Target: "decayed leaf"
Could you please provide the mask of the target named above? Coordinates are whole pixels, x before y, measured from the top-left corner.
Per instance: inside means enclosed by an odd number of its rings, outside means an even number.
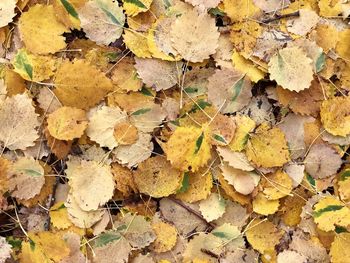
[[[216,27],[215,23],[215,19],[211,18],[208,14],[204,13],[199,13],[195,10],[189,10],[175,21],[173,25],[170,33],[173,46],[184,59],[193,62],[200,62],[205,59],[209,58],[209,55],[214,54],[216,49],[218,45],[219,33]]]
[[[79,17],[81,22],[81,26],[86,34],[88,38],[94,41],[98,44],[108,45],[113,42],[120,37],[123,31],[123,27],[125,22],[125,16],[121,7],[118,6],[118,3],[111,0],[98,0],[92,1],[90,0],[82,7],[78,11]]]
[[[165,158],[160,156],[156,156],[148,159],[140,164],[134,175],[134,179],[138,189],[140,192],[157,198],[162,197],[168,196],[176,192],[176,191],[180,186],[183,177],[183,173],[175,168],[171,167],[170,163]]]
[[[170,250],[175,246],[177,239],[177,232],[176,228],[168,223],[163,222],[160,222],[152,224],[152,228],[156,235],[156,239],[152,245],[157,253],[160,253],[165,252]]]
[[[7,97],[1,105],[0,110],[0,141],[3,142],[4,146],[12,150],[20,149],[23,150],[29,147],[34,145],[34,141],[39,137],[38,133],[36,129],[40,124],[37,118],[37,115],[33,106],[32,101],[27,94],[19,94],[12,97]]]
[[[204,218],[209,222],[219,218],[220,217],[225,213],[226,203],[224,198],[220,196],[216,193],[212,193],[208,198],[199,202],[199,209]]]
[[[207,163],[211,156],[210,149],[210,136],[205,126],[204,129],[192,127],[178,127],[172,135],[169,140],[166,144],[164,148],[166,153],[167,158],[175,168],[182,170],[190,170],[194,172],[198,171],[199,168],[203,166]]]
[[[64,61],[58,69],[55,76],[55,88],[54,92],[62,104],[66,106],[75,107],[83,109],[88,109],[100,102],[113,87],[111,80],[106,77],[102,72],[84,60],[76,60],[72,62],[68,61]]]
[[[0,239],[0,262],[5,262],[7,258],[8,259],[11,258],[12,245],[8,244],[5,238],[1,236]]]
[[[312,60],[306,56],[306,54],[300,49],[296,47],[292,47],[290,48],[285,48],[278,51],[276,55],[272,57],[269,63],[269,68],[270,78],[276,80],[277,84],[281,85],[285,89],[298,92],[305,89],[309,88],[313,79],[313,68],[311,64]]]
[[[331,99],[326,100],[322,102],[320,114],[322,123],[324,127],[327,131],[333,135],[338,136],[345,136],[350,134],[350,118],[348,113],[350,104],[350,97],[346,96],[347,97],[335,97]]]
[[[224,68],[225,69],[217,70],[208,80],[208,100],[217,108],[223,113],[233,113],[241,109],[248,104],[252,95],[251,90],[251,84],[249,80],[245,75],[238,71]]]
[[[314,207],[313,217],[315,222],[321,230],[326,231],[330,231],[334,230],[336,226],[343,227],[347,228],[350,224],[350,211],[348,207],[343,203],[331,195],[324,197],[315,204]]]
[[[113,176],[110,170],[110,167],[93,161],[88,161],[82,160],[81,162],[71,161],[67,162],[67,166],[66,173],[69,179],[69,184],[72,189],[72,196],[75,200],[81,209],[85,211],[97,210],[99,206],[105,204],[113,195],[114,187],[114,183]]]
[[[263,254],[269,251],[274,251],[275,245],[279,243],[279,241],[283,234],[283,231],[278,229],[271,221],[258,219],[253,221],[251,227],[247,230],[246,235],[248,241],[252,246],[256,250]]]
[[[89,123],[86,132],[90,139],[98,143],[102,147],[108,147],[110,150],[118,146],[118,142],[114,136],[114,129],[117,124],[125,121],[128,115],[118,107],[101,106],[93,109],[88,113]]]
[[[336,235],[334,240],[331,246],[330,253],[331,258],[333,263],[342,263],[346,261],[350,256],[349,250],[347,248],[350,244],[350,233],[344,232],[345,233],[340,233]]]
[[[172,62],[164,61],[156,59],[139,58],[135,58],[135,63],[136,61],[135,67],[139,76],[146,85],[153,88],[157,91],[164,90],[168,89],[175,85],[179,80],[178,72],[182,65]]]
[[[61,107],[49,115],[47,121],[48,125],[47,127],[50,133],[50,135],[59,140],[72,140],[75,138],[80,138],[83,134],[88,124],[86,116],[86,112],[83,110],[71,107]]]
[[[62,35],[63,33],[68,31],[64,25],[58,22],[56,18],[54,9],[52,5],[42,5],[38,4],[30,7],[28,11],[22,14],[19,20],[19,31],[22,39],[26,47],[30,52],[38,54],[43,54],[54,53],[66,47],[65,39]]]
[[[279,128],[275,127],[270,129],[267,123],[264,123],[256,129],[255,134],[251,135],[246,148],[246,152],[248,159],[257,165],[267,168],[281,166],[286,163],[290,160],[289,152],[285,136]]]
[[[15,15],[16,0],[5,0],[0,2],[0,28],[5,26],[9,24],[12,20]]]
[[[306,172],[310,174],[313,178],[318,179],[323,179],[332,175],[335,174],[342,164],[341,156],[330,146],[326,144],[315,144],[311,146],[308,154],[304,160]]]

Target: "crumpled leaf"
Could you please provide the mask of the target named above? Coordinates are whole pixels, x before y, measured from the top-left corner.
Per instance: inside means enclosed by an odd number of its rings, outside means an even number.
[[[69,30],[62,24],[58,22],[56,18],[54,9],[52,5],[42,5],[38,4],[29,8],[29,10],[21,15],[19,21],[19,30],[22,40],[29,51],[36,54],[43,54],[54,53],[66,47],[65,38],[61,35]]]
[[[305,89],[309,88],[313,79],[313,68],[311,64],[312,60],[306,56],[306,55],[300,48],[294,47],[288,48],[288,47],[278,51],[276,55],[272,57],[269,63],[269,68],[270,78],[275,81],[285,89],[298,92]]]
[[[97,44],[101,44],[108,45],[118,39],[121,35],[123,31],[123,27],[125,22],[125,16],[121,7],[118,6],[118,2],[115,2],[111,0],[96,0],[92,1],[90,0],[82,7],[78,10],[79,18],[81,22],[81,26],[89,39],[96,42]]]
[[[34,141],[39,138],[38,133],[36,129],[39,125],[38,117],[32,104],[32,101],[27,94],[19,94],[11,97],[7,97],[1,105],[0,110],[0,141],[4,143],[4,147],[6,147],[11,150],[15,150],[19,149],[23,150],[29,147],[34,145]]]

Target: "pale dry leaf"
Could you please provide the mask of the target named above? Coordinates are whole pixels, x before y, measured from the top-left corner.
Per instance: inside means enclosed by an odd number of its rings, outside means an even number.
[[[136,108],[130,115],[130,120],[137,129],[141,132],[148,133],[152,132],[155,128],[160,127],[161,124],[163,120],[166,116],[166,114],[162,107],[159,104],[151,103],[147,105],[145,105],[141,108]]]
[[[284,251],[278,254],[277,257],[277,263],[304,263],[308,260],[307,259],[305,256],[301,255],[298,253],[292,250],[284,250]]]
[[[92,140],[98,143],[102,147],[107,147],[111,150],[118,146],[118,143],[114,136],[114,128],[117,124],[126,120],[127,114],[118,107],[100,106],[90,110],[88,114],[89,123],[86,132],[87,136]]]
[[[223,113],[233,113],[241,109],[249,103],[252,96],[251,89],[251,82],[242,72],[225,68],[223,69],[217,69],[213,75],[208,79],[208,100],[218,109]]]
[[[1,263],[5,263],[6,260],[10,258],[11,258],[12,246],[6,241],[5,237],[1,236],[0,237],[0,261]]]
[[[228,163],[231,167],[245,171],[252,171],[255,169],[250,163],[245,154],[241,152],[237,152],[233,151],[228,147],[220,147],[220,146],[216,148],[218,152],[224,161]]]
[[[65,205],[67,208],[68,215],[73,224],[81,228],[88,228],[90,227],[100,220],[105,212],[104,210],[89,211],[85,211],[81,209],[77,202],[75,200],[70,193],[67,198]]]
[[[121,145],[115,149],[114,149],[112,153],[113,153],[114,157],[120,164],[125,165],[130,168],[136,166],[143,161],[150,157],[153,151],[153,142],[151,141],[152,137],[150,134],[144,133],[139,133],[139,135],[138,139],[134,144],[130,145]]]
[[[287,7],[290,3],[290,1],[288,0],[282,0],[284,1],[278,0],[253,0],[254,4],[265,12],[268,13],[275,12],[281,9],[283,9]]]
[[[285,89],[298,92],[305,89],[309,88],[313,79],[313,73],[312,60],[306,56],[306,55],[300,48],[294,47],[288,48],[288,47],[278,51],[277,54],[272,57],[269,63],[269,71],[271,80],[276,80],[277,84],[281,85]]]
[[[201,8],[205,10],[208,9],[217,7],[221,0],[186,0],[184,1],[193,5],[193,6]]]
[[[292,33],[297,35],[304,36],[310,32],[317,24],[320,18],[319,17],[315,11],[307,9],[300,9],[299,12],[299,17],[287,20],[286,26],[287,30]]]
[[[139,76],[145,84],[149,87],[151,87],[157,91],[164,90],[168,89],[175,85],[179,80],[179,73],[181,66],[181,64],[173,62],[165,61],[159,59],[149,58],[135,58],[135,63],[136,61],[135,67]]]
[[[292,163],[286,163],[288,164],[284,165],[283,169],[288,175],[292,180],[293,184],[293,187],[297,187],[302,181],[304,177],[305,165],[303,164],[294,163],[290,162]]]
[[[326,144],[315,144],[311,146],[311,147],[304,161],[305,167],[306,172],[310,174],[313,178],[318,179],[323,179],[335,174],[342,164],[341,156],[330,146]]]
[[[115,183],[109,166],[92,161],[80,160],[82,161],[68,161],[67,164],[66,174],[69,179],[69,184],[71,188],[71,194],[74,199],[81,209],[85,211],[97,210],[100,206],[105,204],[113,195]]]
[[[0,110],[0,141],[3,142],[4,146],[11,150],[15,150],[19,149],[23,150],[29,147],[34,145],[34,141],[39,138],[38,133],[36,129],[39,125],[38,116],[35,112],[35,109],[32,104],[32,99],[26,94],[19,94],[11,97],[7,97],[5,101],[2,104]]]
[[[9,181],[9,189],[11,192],[11,196],[22,199],[27,200],[31,198],[40,193],[40,189],[41,190],[45,182],[44,174],[44,170],[42,166],[38,162],[32,158],[22,157],[13,163],[13,164],[8,175]]]
[[[5,26],[9,24],[13,19],[16,14],[15,15],[16,0],[4,0],[0,2],[0,28]]]
[[[121,35],[123,31],[123,27],[125,22],[125,16],[122,8],[118,6],[118,2],[110,0],[95,0],[93,1],[89,1],[82,7],[78,10],[79,18],[81,22],[81,26],[86,34],[87,37],[98,44],[108,45],[118,39]]]
[[[226,202],[224,198],[216,193],[212,193],[208,198],[199,202],[199,209],[204,218],[209,222],[217,219],[222,216],[225,212],[226,206]]]
[[[170,33],[173,46],[184,59],[193,62],[200,62],[207,58],[211,55],[215,53],[216,49],[218,46],[219,33],[215,24],[215,19],[210,17],[207,13],[199,13],[195,10],[190,10],[182,15],[174,22]]]

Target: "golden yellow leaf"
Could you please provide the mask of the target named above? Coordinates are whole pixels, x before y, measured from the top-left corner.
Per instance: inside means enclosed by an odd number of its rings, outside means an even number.
[[[84,5],[87,1],[88,0],[53,0],[53,5],[54,9],[57,14],[57,19],[68,28],[73,28],[80,29],[80,24],[79,15],[77,11],[78,9]]]
[[[146,12],[150,7],[153,0],[123,0],[123,6],[126,14],[129,16],[133,17],[142,12]]]
[[[170,250],[175,246],[177,239],[177,233],[176,228],[168,223],[162,222],[159,222],[152,224],[152,228],[156,235],[156,240],[153,242],[152,247],[153,247],[155,252],[160,253],[165,252]]]
[[[38,4],[29,8],[29,10],[21,15],[19,21],[19,31],[22,39],[27,49],[31,52],[37,54],[43,54],[54,53],[66,47],[65,38],[61,35],[65,32],[68,32],[67,28],[64,25],[57,21],[56,16],[54,9],[52,5],[42,5]]]
[[[313,217],[315,222],[321,230],[326,231],[330,231],[334,230],[336,226],[344,227],[348,227],[350,224],[350,209],[343,203],[339,200],[333,196],[326,196],[316,203],[314,207]]]
[[[348,62],[350,59],[350,52],[346,44],[346,43],[350,41],[350,29],[346,29],[338,33],[339,40],[337,43],[336,47],[336,51],[339,56],[343,59]]]
[[[292,180],[288,175],[288,174],[280,170],[279,170],[269,175],[264,176],[264,187],[265,185],[263,192],[268,200],[276,200],[289,195],[292,190]]]
[[[247,116],[239,114],[232,118],[234,119],[236,123],[236,127],[237,127],[233,138],[229,144],[228,146],[229,146],[232,151],[242,151],[245,147],[248,141],[249,137],[249,133],[254,129],[256,124],[254,120],[253,120]]]
[[[209,195],[211,191],[211,189],[213,185],[212,174],[203,170],[200,170],[195,173],[189,173],[188,176],[189,180],[188,181],[188,187],[184,192],[180,192],[176,194],[176,198],[177,198],[183,201],[191,203],[206,199]]]
[[[247,59],[246,59],[240,54],[236,51],[234,51],[232,56],[232,60],[234,67],[235,68],[242,72],[242,73],[247,75],[253,82],[257,82],[262,79],[264,78],[265,73],[260,69],[251,61]]]
[[[332,261],[330,262],[335,263],[346,263],[346,262],[350,257],[350,250],[348,249],[350,245],[350,233],[346,232],[344,232],[336,235],[330,249],[330,254]]]
[[[340,197],[342,200],[348,202],[350,199],[350,169],[348,168],[346,169],[340,173],[338,180],[338,189]]]
[[[248,20],[248,18],[252,18],[253,17],[259,13],[260,9],[256,6],[255,5],[253,0],[224,0],[223,2],[224,6],[224,10],[227,15],[228,15],[232,22],[240,22],[244,20]]]
[[[83,110],[71,107],[65,107],[65,106],[58,109],[49,115],[47,121],[48,125],[47,127],[51,135],[55,138],[59,140],[72,140],[76,138],[80,138],[84,132],[87,127],[88,123],[86,116],[86,112]]]
[[[349,117],[350,109],[350,97],[336,97],[323,101],[320,113],[323,126],[327,131],[333,135],[338,136],[347,136],[350,132],[350,115]]]
[[[246,232],[246,236],[248,241],[252,246],[256,250],[263,254],[266,252],[273,251],[275,250],[275,245],[278,244],[280,239],[283,235],[283,230],[279,230],[273,223],[267,220],[256,219],[252,221],[249,228]]]
[[[125,45],[138,57],[143,58],[150,58],[152,54],[149,50],[147,42],[147,34],[142,33],[138,32],[134,32],[127,30],[124,33],[123,37]]]
[[[281,166],[286,163],[290,160],[289,152],[287,142],[284,134],[278,127],[270,128],[269,127],[268,123],[264,123],[256,129],[255,134],[251,135],[246,148],[246,152],[248,159],[254,163],[258,166],[261,166],[266,168],[277,167]]]
[[[57,203],[51,207],[49,214],[50,216],[50,221],[53,227],[57,228],[58,229],[66,229],[74,224],[69,220],[67,209],[64,204],[64,202],[59,202]]]
[[[185,171],[189,170],[195,172],[201,167],[203,167],[207,163],[211,156],[211,147],[210,145],[211,137],[207,127],[204,126],[204,128],[188,127],[178,127],[167,142],[164,147],[167,158],[175,168]]]
[[[268,215],[273,214],[278,211],[278,210],[280,204],[278,199],[276,200],[268,200],[264,194],[260,192],[254,199],[252,203],[253,205],[253,211],[259,214],[264,215]]]
[[[318,5],[320,9],[320,15],[326,17],[338,16],[342,12],[341,5],[341,1],[331,0],[319,0],[318,3]]]
[[[172,167],[168,161],[163,157],[159,156],[155,156],[148,159],[140,164],[134,175],[134,179],[138,189],[140,192],[157,198],[162,197],[168,196],[176,192],[176,191],[181,185],[183,174],[182,172]]]
[[[107,78],[104,74],[95,67],[83,60],[76,60],[72,62],[68,61],[64,61],[57,71],[54,80],[56,89],[54,91],[57,97],[63,105],[73,107],[84,109],[88,109],[101,101],[113,87],[111,80]]]
[[[47,232],[30,233],[28,234],[29,240],[22,243],[22,250],[20,256],[20,263],[48,263],[57,262],[61,260],[69,255],[70,250],[67,243],[57,234],[45,231]]]
[[[128,145],[133,144],[137,141],[138,137],[138,131],[136,127],[132,124],[129,122],[125,121],[123,122],[117,123],[114,128],[114,132],[113,135],[119,145]]]

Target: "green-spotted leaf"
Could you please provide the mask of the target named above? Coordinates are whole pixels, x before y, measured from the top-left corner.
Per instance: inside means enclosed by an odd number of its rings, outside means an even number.
[[[143,86],[140,92],[144,95],[147,96],[154,97],[154,96],[150,90],[144,87]]]
[[[226,140],[221,135],[215,134],[214,133],[213,137],[216,141],[226,144],[227,144]]]
[[[242,90],[244,83],[244,79],[246,74],[244,74],[233,86],[233,95],[231,99],[232,102],[234,102],[240,94]]]
[[[60,0],[62,4],[68,13],[73,17],[77,19],[79,19],[79,16],[73,5],[67,0]]]
[[[19,50],[14,59],[14,60],[13,64],[15,68],[15,71],[19,73],[20,75],[24,76],[26,75],[28,79],[32,80],[33,78],[33,68],[31,60],[27,53],[24,49],[20,49],[22,50]]]
[[[203,131],[196,141],[196,147],[194,153],[195,154],[197,154],[199,151],[203,142],[204,137],[204,133]]]
[[[181,188],[176,192],[178,193],[182,193],[186,192],[189,188],[190,184],[189,183],[189,172],[185,172],[184,174]]]
[[[101,247],[106,245],[109,243],[119,240],[121,237],[121,236],[118,232],[114,231],[110,231],[100,234],[94,241],[94,247]]]
[[[313,216],[316,217],[320,217],[323,213],[335,211],[342,209],[345,206],[339,205],[330,205],[326,207],[318,210],[316,211],[314,211]]]
[[[315,69],[316,73],[318,73],[323,70],[324,67],[326,62],[326,58],[324,53],[322,52],[318,58],[317,59],[315,65]]]
[[[151,111],[151,108],[144,108],[140,109],[130,114],[133,116],[135,116],[147,113],[147,112]]]
[[[128,16],[134,16],[142,12],[144,12],[148,10],[149,9],[152,2],[152,0],[123,0],[124,4],[123,6],[125,11]]]

